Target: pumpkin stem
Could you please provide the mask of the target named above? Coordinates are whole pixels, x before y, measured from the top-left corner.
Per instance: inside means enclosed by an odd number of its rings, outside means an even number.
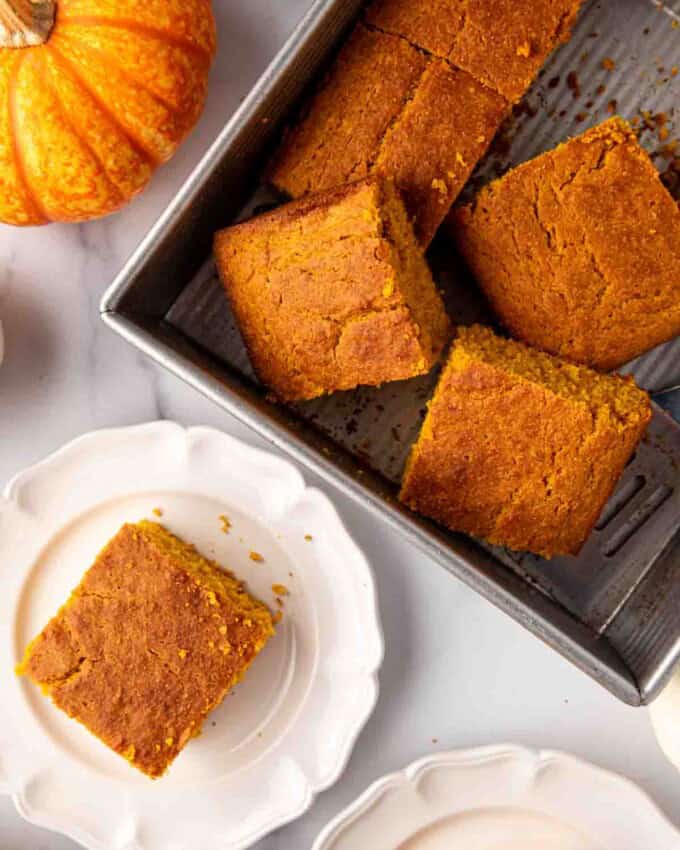
[[[56,0],[0,0],[0,48],[20,48],[39,45],[46,42],[54,24],[56,8]]]

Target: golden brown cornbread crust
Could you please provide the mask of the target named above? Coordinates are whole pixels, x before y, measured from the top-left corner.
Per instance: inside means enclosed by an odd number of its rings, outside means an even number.
[[[680,334],[680,212],[629,125],[616,117],[521,166],[484,188],[471,206],[452,211],[449,228],[459,248],[501,321],[515,337],[545,350],[605,370],[616,368],[656,345]]]
[[[269,174],[271,181],[294,198],[340,186],[369,176],[383,138],[411,96],[428,64],[427,57],[400,39],[374,32],[359,25],[344,45],[311,102],[306,104],[298,125],[289,131]]]
[[[427,372],[434,365],[449,335],[449,321],[399,195],[389,180],[370,178],[323,194],[306,198],[216,234],[215,247],[217,266],[257,375],[280,399],[288,401],[311,398],[334,391],[402,379]]]
[[[424,425],[407,464],[400,499],[411,507],[451,528],[512,548],[546,556],[579,553],[652,416],[649,397],[628,378],[602,375],[494,335],[490,329],[476,326],[461,329],[430,405]]]
[[[507,112],[507,103],[492,91],[479,83],[468,74],[440,61],[429,61],[409,100],[383,139],[375,161],[374,171],[393,177],[403,194],[420,243],[428,245],[477,164],[487,149]]]
[[[427,246],[476,164],[486,150],[508,110],[506,99],[447,62],[428,55],[397,36],[371,30],[360,23],[340,52],[338,58],[297,125],[288,132],[267,177],[280,190],[294,198],[325,190],[381,171],[394,179],[402,192],[421,243]]]
[[[414,45],[448,61],[512,102],[521,98],[554,48],[568,39],[583,0],[373,0],[365,14],[366,23],[384,32],[400,35]]]
[[[274,632],[271,615],[265,606],[248,595],[239,581],[154,522],[143,521],[135,525],[126,524],[104,548],[64,606],[27,648],[18,672],[38,683],[59,707],[140,770],[154,779],[162,775],[190,738],[199,733],[203,720],[240,678]]]

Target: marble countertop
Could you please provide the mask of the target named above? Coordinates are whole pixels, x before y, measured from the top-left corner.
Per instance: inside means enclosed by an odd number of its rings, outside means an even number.
[[[664,758],[653,736],[647,711],[624,706],[524,630],[363,513],[354,504],[308,474],[306,478],[329,493],[376,569],[387,647],[378,707],[358,742],[347,771],[335,787],[321,796],[308,815],[259,843],[261,850],[309,847],[320,828],[374,779],[436,750],[512,741],[533,747],[567,750],[637,781],[680,828],[680,775]],[[0,313],[6,336],[5,362],[0,373],[0,479],[4,480],[79,434],[95,428],[167,418],[186,424],[210,424],[257,444],[257,438],[201,396],[155,366],[101,324],[97,306],[105,288],[257,78],[309,4],[310,0],[222,0],[215,4],[219,19],[220,49],[207,108],[199,128],[172,163],[159,172],[150,189],[123,213],[98,223],[20,231],[0,226]],[[23,823],[8,799],[0,798],[0,845],[6,850],[70,850],[73,842]]]

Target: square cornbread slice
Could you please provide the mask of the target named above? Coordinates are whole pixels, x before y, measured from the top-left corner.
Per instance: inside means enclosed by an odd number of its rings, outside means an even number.
[[[430,371],[449,335],[449,320],[397,190],[388,179],[368,179],[286,205],[272,212],[217,233],[214,250],[219,271],[257,375],[282,401],[309,399],[335,391],[408,378]]]
[[[651,418],[650,398],[628,378],[603,375],[495,335],[485,327],[461,328],[406,466],[400,499],[412,508],[451,528],[515,549],[549,557],[558,554],[578,554]]]
[[[298,124],[288,132],[270,170],[268,179],[281,191],[294,198],[325,190],[379,172],[393,178],[402,192],[422,245],[428,244],[476,164],[486,150],[508,110],[508,101],[464,72],[454,68],[446,61],[428,56],[398,36],[373,31],[359,23],[320,88],[306,108]]]
[[[192,737],[198,734],[207,715],[240,679],[275,630],[267,607],[248,595],[240,581],[156,523],[143,521],[124,525],[102,551],[63,607],[28,647],[17,671],[35,681],[57,706],[152,779],[160,777]]]
[[[365,19],[368,25],[381,31],[403,37],[416,46],[436,56],[446,59],[510,101],[515,102],[523,96],[549,55],[560,43],[567,41],[583,0],[374,0],[367,9]]]
[[[502,323],[516,337],[532,345],[603,370],[616,368],[651,348],[680,334],[680,211],[630,127],[620,119],[612,119],[517,168],[484,188],[471,205],[454,211],[449,222],[456,243]]]

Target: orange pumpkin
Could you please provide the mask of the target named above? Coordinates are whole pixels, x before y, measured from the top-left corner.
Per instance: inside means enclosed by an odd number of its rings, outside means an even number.
[[[209,69],[215,52],[215,26],[209,0],[0,0],[0,221],[17,225],[34,225],[57,221],[80,221],[109,214],[122,206],[146,186],[156,167],[170,158],[198,119],[204,106]]]

